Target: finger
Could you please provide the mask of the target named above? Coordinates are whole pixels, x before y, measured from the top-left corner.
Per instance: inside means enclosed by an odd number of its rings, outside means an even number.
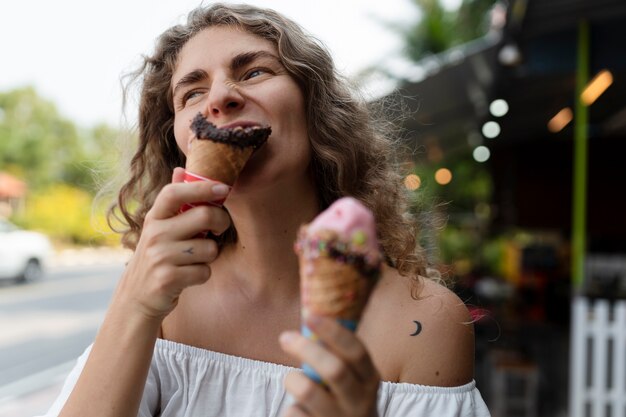
[[[210,231],[217,236],[224,232],[230,225],[230,218],[227,212],[223,208],[205,205],[192,208],[172,218],[160,220],[158,219],[146,219],[141,239],[149,245],[153,246],[161,242],[182,241],[192,239],[204,234],[205,231]]]
[[[296,332],[286,332],[281,335],[280,340],[282,347],[285,351],[313,368],[336,396],[342,407],[349,407],[351,402],[362,399],[363,393],[363,382],[358,379],[351,368],[341,359],[336,355],[317,342],[308,339]]]
[[[172,176],[172,183],[179,183],[184,181],[185,169],[180,167],[176,167],[173,171]]]
[[[197,236],[200,232],[211,231],[215,236],[219,236],[231,226],[231,220],[227,211],[220,207],[210,205],[194,207],[182,213],[177,217],[167,220],[166,230],[163,235],[171,236],[176,239],[187,239]]]
[[[217,182],[209,181],[198,181],[190,183],[178,183],[166,185],[159,193],[151,209],[146,216],[146,220],[155,219],[165,219],[173,217],[178,214],[180,207],[185,204],[191,204],[203,201],[209,202],[222,199],[228,194],[229,190],[228,186]]]
[[[196,285],[200,285],[206,282],[211,276],[211,270],[209,266],[205,264],[193,264],[195,265],[176,266],[171,266],[171,268],[162,268],[156,271],[142,289],[145,293],[148,299],[153,300],[148,302],[158,311],[169,310],[172,300],[176,300],[185,288]]]
[[[200,205],[189,209],[172,218],[160,220],[158,219],[146,219],[146,222],[151,224],[151,227],[144,227],[145,240],[149,241],[168,240],[185,240],[190,239],[202,234],[207,231],[211,231],[217,237],[230,227],[231,222],[230,217],[227,211],[221,207],[210,205]]]
[[[177,270],[177,277],[180,284],[183,289],[190,286],[199,285],[203,284],[208,281],[211,275],[211,269],[209,265],[205,264],[195,264],[191,265],[178,266]]]
[[[325,345],[329,350],[341,358],[349,367],[353,369],[357,377],[361,380],[366,381],[374,378],[379,379],[378,373],[365,347],[358,337],[352,332],[344,327],[336,320],[332,318],[311,315],[307,319],[307,325]]]
[[[299,371],[287,373],[284,382],[285,389],[296,399],[302,415],[307,415],[323,417],[326,416],[337,416],[341,414],[336,402],[331,393],[326,390],[320,385],[311,380]]]
[[[210,239],[193,239],[189,240],[173,242],[167,245],[162,245],[164,253],[160,257],[165,261],[180,266],[198,264],[208,264],[215,260],[218,254],[218,247],[216,242]]]

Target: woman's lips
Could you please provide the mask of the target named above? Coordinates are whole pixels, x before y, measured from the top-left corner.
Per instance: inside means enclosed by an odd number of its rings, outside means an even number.
[[[268,126],[257,122],[249,121],[236,121],[238,122],[234,122],[220,126],[217,127],[220,129],[233,129],[239,127],[243,128],[252,127],[259,127]]]

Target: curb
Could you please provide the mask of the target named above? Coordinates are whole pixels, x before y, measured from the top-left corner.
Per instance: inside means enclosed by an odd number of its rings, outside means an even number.
[[[61,391],[65,379],[67,375],[75,365],[76,360],[72,360],[67,362],[28,376],[16,381],[0,387],[0,417],[11,417],[16,415],[16,412],[24,413],[24,415],[37,415],[44,414],[50,407]]]
[[[128,261],[132,253],[130,250],[122,248],[100,247],[91,248],[91,247],[86,248],[64,249],[55,252],[49,263],[48,267],[55,268],[80,266],[103,265],[122,264]]]

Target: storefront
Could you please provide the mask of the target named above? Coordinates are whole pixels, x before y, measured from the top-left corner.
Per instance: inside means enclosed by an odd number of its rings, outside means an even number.
[[[626,55],[622,40],[626,39],[626,3],[620,0],[592,1],[561,0],[557,1],[511,1],[503,28],[495,28],[488,36],[420,63],[427,75],[422,81],[405,84],[402,91],[415,113],[407,123],[409,149],[417,149],[415,164],[445,165],[446,161],[466,155],[490,173],[492,189],[482,240],[486,245],[498,243],[500,268],[478,264],[456,271],[460,292],[484,314],[477,314],[477,379],[490,404],[500,408],[497,366],[502,366],[526,376],[534,391],[522,402],[535,408],[541,416],[554,416],[568,409],[569,361],[572,295],[583,293],[606,299],[624,297],[626,292],[626,261],[626,172],[623,161],[626,154]],[[468,211],[464,221],[476,230],[480,212]],[[583,261],[582,279],[577,280],[576,259]],[[584,99],[577,103],[578,93],[591,90]]]

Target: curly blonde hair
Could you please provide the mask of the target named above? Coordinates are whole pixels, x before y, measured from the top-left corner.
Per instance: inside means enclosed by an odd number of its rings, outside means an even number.
[[[375,215],[380,241],[388,264],[398,269],[401,274],[419,281],[419,276],[425,276],[427,267],[424,252],[417,242],[417,228],[415,219],[409,214],[407,197],[400,175],[395,171],[394,142],[384,132],[386,123],[376,123],[366,101],[356,96],[346,79],[339,75],[329,53],[323,45],[294,22],[272,10],[243,5],[216,4],[206,7],[202,6],[191,11],[185,24],[172,27],[159,37],[153,54],[144,58],[142,66],[131,75],[131,82],[141,80],[138,127],[139,143],[130,163],[130,177],[120,189],[116,203],[109,209],[108,217],[110,225],[116,220],[124,225],[122,240],[125,246],[134,249],[141,233],[144,220],[158,193],[170,181],[173,168],[185,165],[185,157],[178,147],[173,134],[174,116],[171,88],[171,79],[176,66],[179,53],[187,41],[204,29],[214,26],[235,26],[269,41],[276,46],[280,60],[288,72],[299,85],[305,98],[306,123],[312,149],[311,174],[317,189],[321,211],[341,196],[353,196],[370,208]],[[221,237],[221,245],[227,244],[237,238],[232,230]]]

